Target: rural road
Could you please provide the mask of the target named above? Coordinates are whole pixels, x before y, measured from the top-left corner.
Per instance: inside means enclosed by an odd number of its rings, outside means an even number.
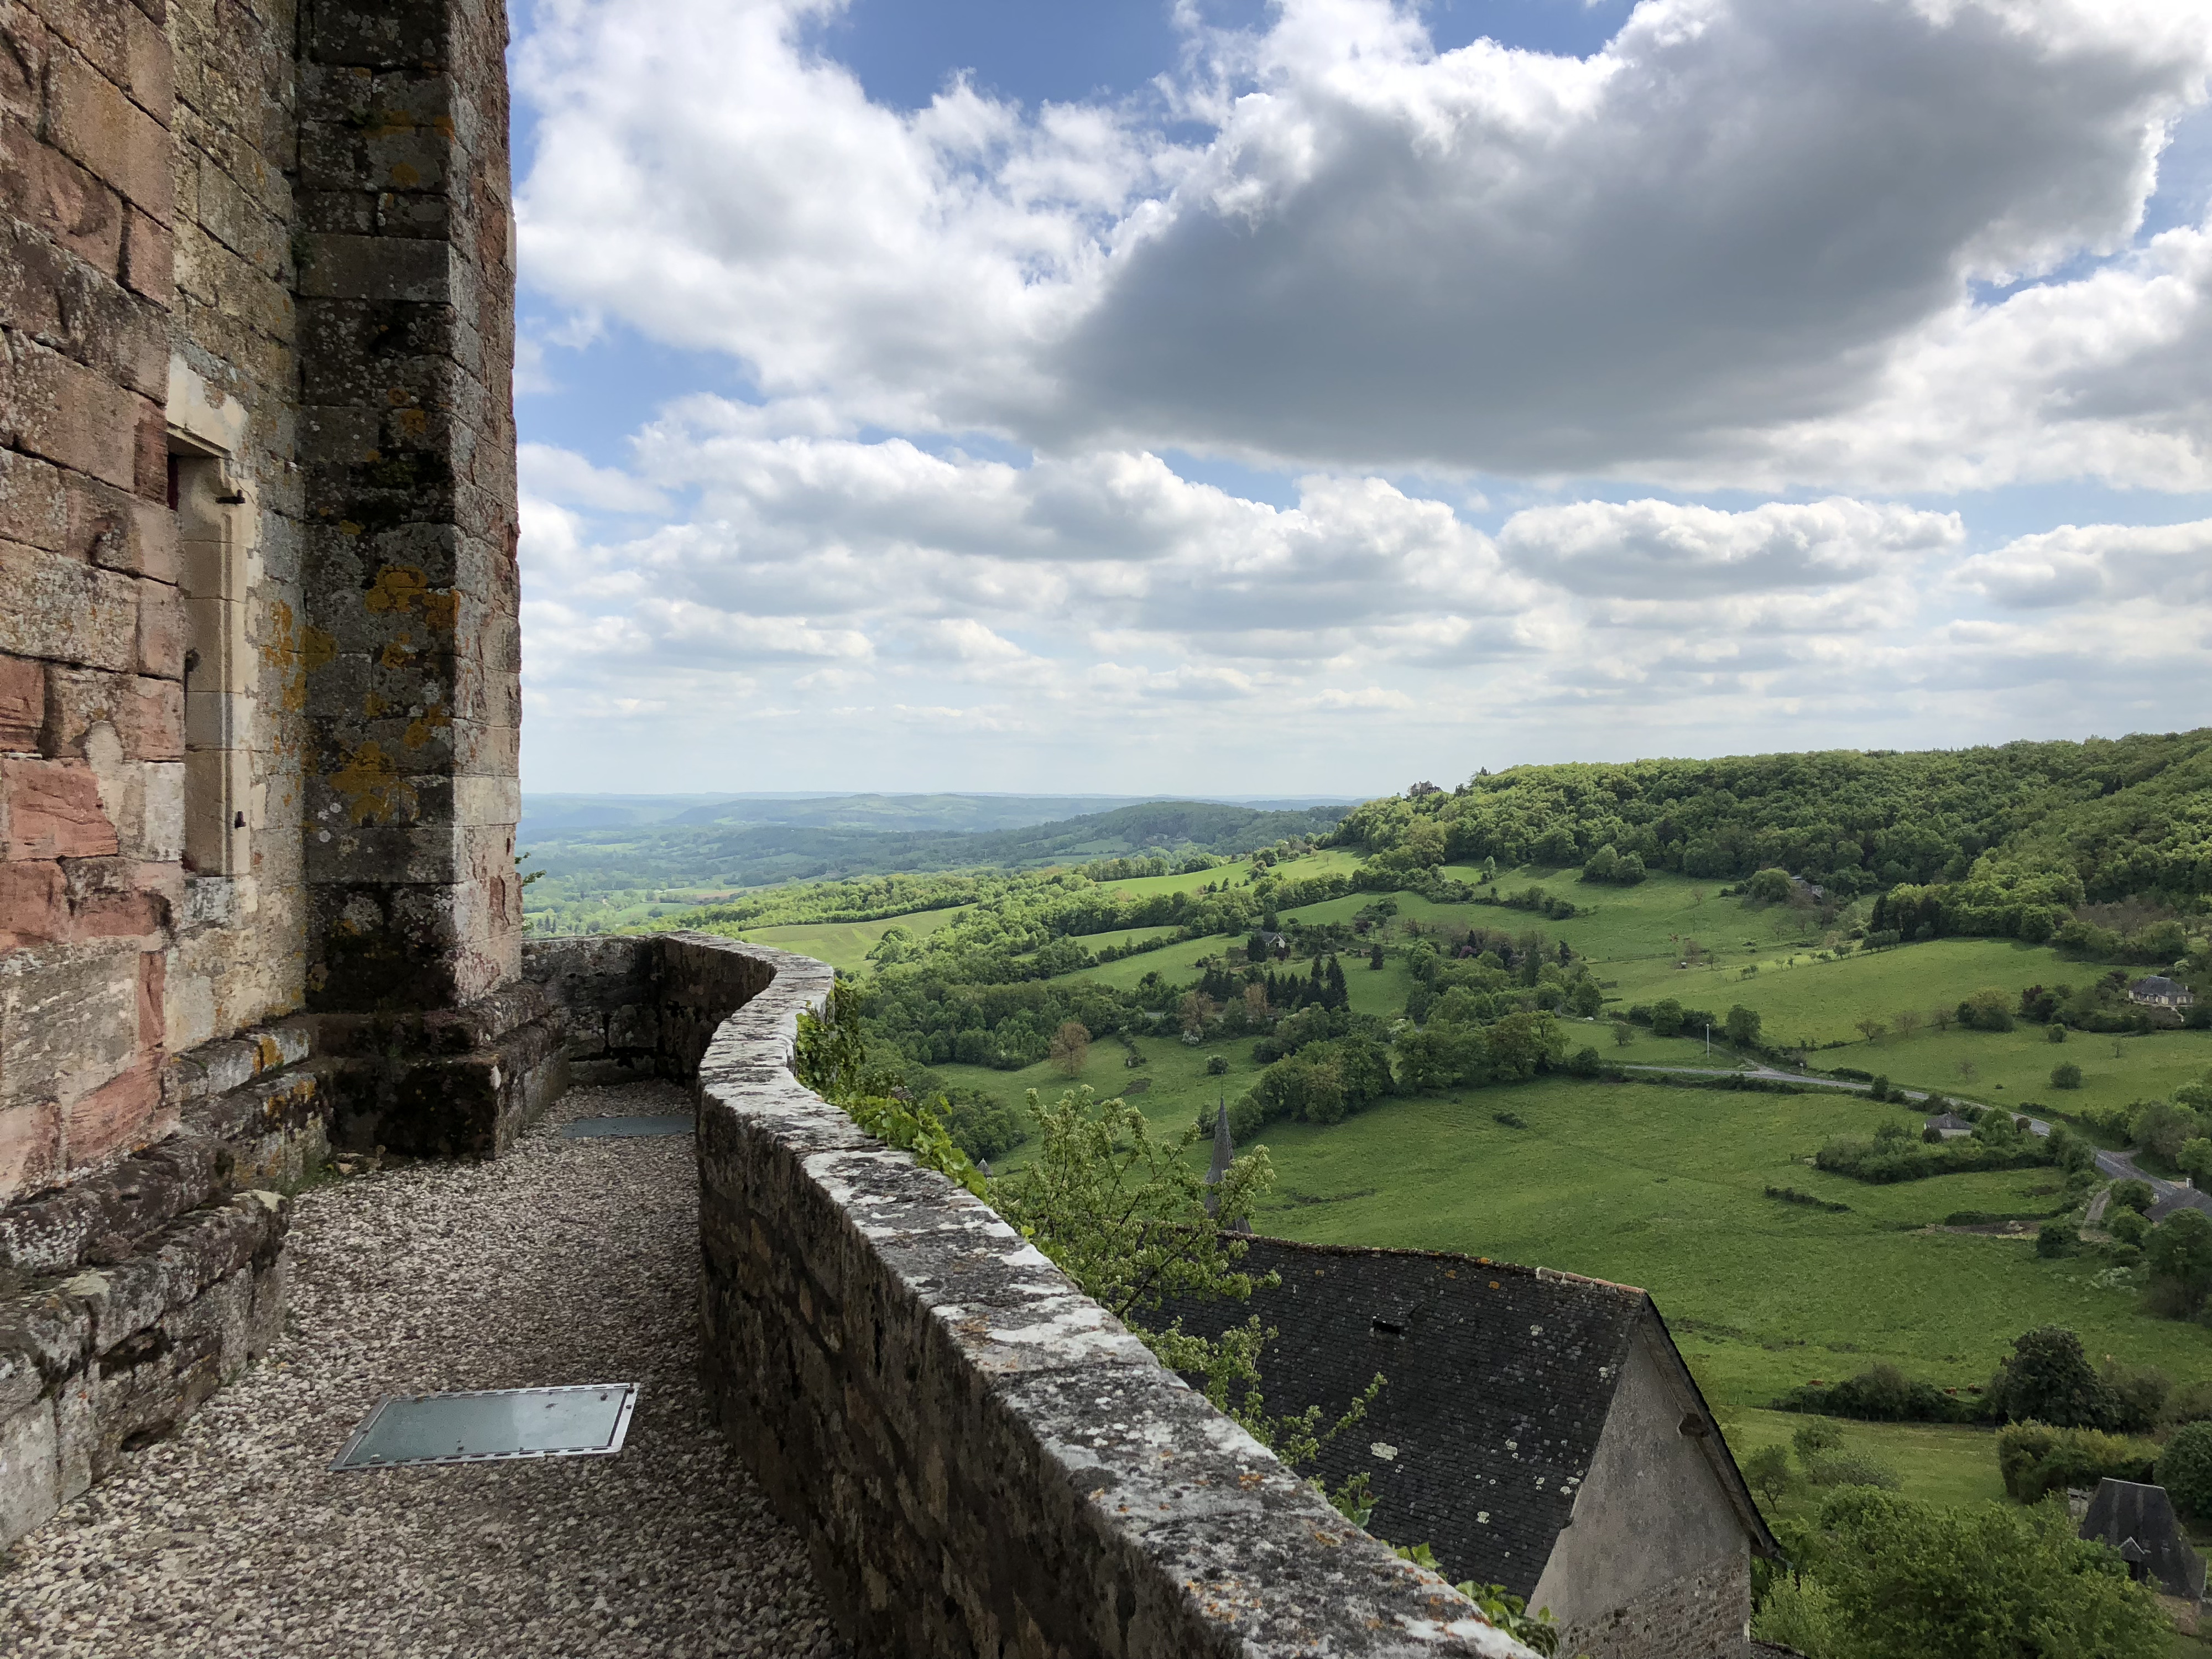
[[[1863,1093],[1869,1092],[1872,1085],[1847,1079],[1830,1079],[1764,1066],[1702,1067],[1627,1063],[1620,1068],[1626,1071],[1698,1076],[1737,1076]],[[2197,1189],[2186,1182],[2178,1182],[2160,1178],[2137,1166],[2130,1152],[2100,1151],[2095,1152],[2095,1165],[2100,1173],[2113,1179],[2139,1179],[2150,1186],[2159,1204],[2179,1196],[2181,1202],[2212,1213],[2212,1194]],[[2052,1127],[2049,1121],[2028,1115],[2026,1120],[2033,1134],[2048,1135]],[[1931,1091],[1899,1088],[1893,1093],[1905,1100],[1924,1103]],[[1961,1098],[1946,1094],[1946,1099]]]

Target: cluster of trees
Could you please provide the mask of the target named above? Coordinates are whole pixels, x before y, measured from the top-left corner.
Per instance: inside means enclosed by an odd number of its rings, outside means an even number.
[[[1339,842],[1379,853],[1420,844],[1449,862],[1582,866],[1604,847],[1638,856],[1648,868],[1735,879],[1769,867],[1796,871],[1844,898],[1905,885],[1956,888],[1937,897],[1936,915],[1950,931],[2021,934],[2046,923],[2054,934],[2078,904],[2142,894],[2179,900],[2212,895],[2212,729],[2185,733],[1918,753],[1835,751],[1607,765],[1528,766],[1474,778],[1453,791],[1369,802],[1348,814],[1337,833]]]
[[[1648,872],[1641,854],[1632,851],[1622,855],[1611,843],[1601,848],[1583,863],[1580,878],[1586,882],[1620,885],[1635,885],[1645,879]]]
[[[2061,1126],[2045,1138],[2029,1133],[2009,1113],[1983,1109],[1972,1135],[1929,1142],[1901,1121],[1885,1121],[1870,1138],[1835,1137],[1815,1154],[1816,1168],[1874,1184],[1887,1184],[1956,1173],[2088,1163],[2094,1151]]]
[[[2107,1359],[2101,1368],[2092,1366],[2075,1333],[2063,1327],[2039,1327],[2021,1334],[1985,1387],[1961,1390],[1908,1377],[1896,1366],[1882,1363],[1839,1382],[1802,1384],[1771,1402],[1776,1410],[1873,1421],[1972,1422],[2039,1425],[2048,1430],[2082,1430],[2110,1434],[2166,1433],[2186,1423],[2212,1420],[2212,1382],[2176,1389],[2159,1370]]]
[[[2151,1589],[2131,1581],[2125,1562],[2106,1545],[2079,1540],[2064,1504],[1942,1506],[1914,1500],[1871,1485],[1840,1486],[1826,1498],[1810,1525],[1778,1523],[1789,1565],[1768,1583],[1753,1621],[1753,1636],[1815,1659],[1989,1659],[1996,1654],[2042,1659],[2093,1654],[2102,1659],[2165,1659],[2172,1641],[2171,1627]]]

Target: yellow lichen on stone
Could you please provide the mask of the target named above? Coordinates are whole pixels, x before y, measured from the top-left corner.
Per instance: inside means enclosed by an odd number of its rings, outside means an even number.
[[[330,783],[345,799],[353,822],[357,825],[410,819],[416,805],[414,792],[375,740],[368,740],[349,754],[344,765],[329,777]]]
[[[404,744],[410,750],[418,749],[428,741],[435,730],[450,727],[452,724],[451,713],[442,705],[434,705],[422,715],[411,721],[404,738]]]
[[[411,612],[429,592],[427,578],[422,569],[404,566],[388,566],[380,570],[363,600],[368,611],[402,614]]]

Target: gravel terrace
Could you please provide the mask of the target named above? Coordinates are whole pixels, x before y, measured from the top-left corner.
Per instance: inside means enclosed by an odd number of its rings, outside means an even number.
[[[564,1139],[556,1124],[576,1117],[688,1112],[689,1095],[670,1085],[574,1090],[495,1164],[416,1164],[357,1175],[304,1194],[291,1231],[293,1279],[284,1335],[270,1354],[165,1442],[149,1447],[0,1560],[0,1652],[97,1659],[160,1656],[404,1656],[433,1659],[841,1655],[802,1549],[714,1431],[696,1375],[697,1279],[696,1183],[691,1138]],[[638,1409],[620,1455],[333,1474],[324,1468],[377,1398],[389,1393],[629,1381],[640,1384]]]

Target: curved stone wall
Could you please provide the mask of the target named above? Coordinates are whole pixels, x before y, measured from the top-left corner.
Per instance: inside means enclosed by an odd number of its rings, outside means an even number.
[[[1263,1448],[1171,1373],[994,1212],[950,1181],[873,1139],[796,1081],[789,1066],[798,1013],[828,994],[832,970],[810,959],[695,934],[653,941],[660,1029],[689,1039],[719,995],[741,995],[697,1059],[705,1367],[725,1427],[782,1512],[808,1534],[819,1579],[862,1655],[1519,1656],[1528,1651],[1487,1626],[1468,1601],[1348,1523]]]

